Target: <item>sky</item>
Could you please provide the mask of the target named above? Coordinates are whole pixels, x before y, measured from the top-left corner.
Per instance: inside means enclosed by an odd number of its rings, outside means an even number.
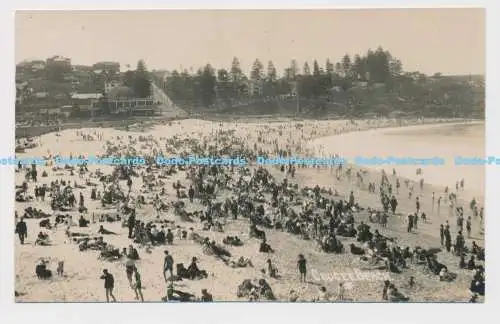
[[[280,73],[289,66],[292,59],[296,59],[301,68],[306,60],[311,64],[315,58],[323,67],[328,57],[335,63],[345,54],[365,54],[369,48],[375,49],[380,45],[401,60],[405,71],[418,71],[428,74],[439,72],[443,74],[485,74],[485,9],[439,9],[376,9],[354,10],[185,10],[118,11],[20,11],[16,13],[15,34],[15,52],[16,62],[28,59],[45,59],[54,55],[61,55],[71,58],[73,64],[90,65],[99,61],[119,61],[123,68],[128,64],[134,67],[139,59],[145,60],[148,69],[195,69],[208,63],[217,68],[229,68],[233,57],[239,57],[243,71],[248,72],[254,60],[258,58],[267,66],[267,61],[272,60]]]

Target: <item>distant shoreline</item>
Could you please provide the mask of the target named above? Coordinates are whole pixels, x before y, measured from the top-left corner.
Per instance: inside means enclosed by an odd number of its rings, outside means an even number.
[[[167,118],[163,119],[154,118],[131,120],[121,120],[74,122],[66,123],[58,125],[20,126],[16,126],[15,135],[15,139],[34,137],[57,132],[68,129],[101,128],[110,128],[139,123],[158,125],[175,122],[183,120],[200,120],[214,122],[223,122],[254,123],[258,122],[265,123],[294,122],[315,122],[351,120],[355,122],[373,121],[376,122],[387,122],[387,125],[381,125],[358,131],[364,131],[372,129],[387,128],[393,127],[396,128],[419,125],[461,123],[485,122],[485,120],[468,118],[381,118],[341,119],[343,118],[333,119],[325,119],[319,120],[294,117],[286,117],[262,115],[263,116],[231,117],[215,119],[202,116],[198,117]]]

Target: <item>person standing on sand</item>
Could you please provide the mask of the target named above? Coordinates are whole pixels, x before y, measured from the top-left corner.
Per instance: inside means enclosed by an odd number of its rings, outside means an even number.
[[[471,216],[468,216],[466,223],[466,225],[467,237],[470,238],[471,236]]]
[[[398,202],[395,196],[392,196],[390,203],[393,216],[395,214],[398,203]]]
[[[140,297],[141,302],[144,302],[144,299],[142,291],[142,286],[141,277],[136,266],[134,266],[134,277],[135,281],[133,285],[134,291],[136,295],[136,300],[139,300]]]
[[[417,214],[417,217],[420,210],[420,206],[421,208],[420,204],[419,197],[416,197],[416,216]]]
[[[445,232],[443,224],[441,224],[440,227],[440,242],[442,247],[444,246]]]
[[[173,265],[174,261],[172,256],[168,253],[170,252],[166,250],[164,252],[165,255],[164,260],[164,268],[163,272],[165,280],[166,283],[167,281],[166,273],[169,272],[170,274],[170,278],[172,282],[172,286],[173,284]]]
[[[446,226],[444,231],[445,239],[445,245],[447,252],[451,252],[451,244],[452,246],[451,239],[451,234],[449,228],[449,226]]]
[[[410,233],[412,232],[413,224],[413,216],[414,218],[413,214],[409,213],[411,214],[408,214],[407,227],[407,232]]]
[[[135,209],[128,218],[127,222],[128,232],[128,238],[130,239],[134,238],[134,230],[136,222],[135,211]]]
[[[382,293],[382,300],[387,301],[388,301],[388,290],[391,284],[389,280],[385,280],[387,281],[384,281],[384,285]]]
[[[305,258],[303,254],[299,254],[297,264],[300,276],[300,282],[306,282],[307,265],[307,261]]]
[[[23,218],[21,217],[19,222],[16,224],[15,233],[18,234],[19,239],[21,244],[24,244],[24,242],[27,237],[27,225]]]
[[[116,302],[116,298],[113,294],[114,284],[114,279],[113,274],[109,273],[107,269],[103,269],[103,275],[99,278],[104,280],[104,287],[105,289],[107,302],[111,302],[110,301],[109,299],[110,295],[113,300],[113,302]]]

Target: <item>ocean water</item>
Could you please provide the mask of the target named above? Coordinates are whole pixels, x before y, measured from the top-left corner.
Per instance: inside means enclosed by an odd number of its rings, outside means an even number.
[[[464,179],[465,187],[464,196],[473,197],[480,199],[484,198],[485,186],[485,165],[472,165],[460,166],[455,164],[455,157],[459,156],[468,158],[475,157],[485,158],[485,124],[480,122],[467,124],[427,125],[397,128],[381,129],[350,133],[317,139],[311,143],[320,155],[338,154],[349,162],[354,162],[355,158],[359,156],[368,158],[375,157],[386,158],[392,156],[398,158],[412,157],[417,158],[431,158],[438,157],[444,159],[444,165],[371,165],[367,164],[363,166],[367,168],[384,169],[390,174],[394,167],[398,175],[417,181],[423,178],[426,183],[443,186],[449,186],[451,191],[455,189],[456,181]],[[417,175],[417,168],[423,169],[421,175]]]

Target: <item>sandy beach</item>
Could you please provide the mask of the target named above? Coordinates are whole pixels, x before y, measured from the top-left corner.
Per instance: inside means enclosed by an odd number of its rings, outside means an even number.
[[[331,254],[318,250],[318,242],[313,239],[305,240],[297,235],[265,228],[267,241],[275,251],[271,254],[258,252],[260,241],[249,237],[249,220],[243,217],[225,219],[224,232],[204,231],[201,221],[186,222],[171,209],[157,213],[153,205],[154,196],[163,189],[162,202],[167,205],[179,200],[172,185],[178,181],[189,188],[190,182],[183,170],[158,179],[161,170],[154,169],[155,180],[162,182],[151,189],[143,182],[143,177],[134,177],[130,196],[146,195],[147,203],[135,208],[140,221],[169,220],[168,226],[174,230],[178,226],[186,230],[192,227],[196,233],[220,244],[228,236],[239,236],[243,242],[242,246],[224,246],[234,258],[249,258],[254,266],[233,268],[212,255],[205,253],[201,246],[191,240],[175,238],[172,245],[164,246],[142,247],[134,243],[141,258],[135,262],[141,274],[145,301],[161,301],[166,294],[167,285],[163,277],[164,250],[168,250],[176,263],[188,265],[192,257],[196,257],[200,268],[207,271],[207,277],[201,280],[174,281],[174,288],[199,296],[201,289],[207,289],[216,301],[249,301],[236,295],[238,287],[245,279],[257,280],[263,278],[269,283],[277,300],[288,301],[291,289],[297,293],[299,301],[312,301],[318,294],[319,287],[324,286],[328,291],[336,292],[339,282],[346,283],[345,299],[351,301],[381,301],[384,280],[390,280],[412,302],[467,302],[470,298],[469,286],[473,276],[472,271],[458,268],[459,258],[443,250],[437,254],[439,261],[447,266],[449,272],[457,275],[453,282],[442,281],[420,264],[411,264],[399,274],[383,271],[364,271],[366,263],[350,253]],[[198,120],[183,120],[155,126],[140,124],[130,126],[128,131],[104,128],[69,130],[44,135],[32,140],[38,146],[15,155],[19,158],[38,156],[107,155],[112,146],[115,153],[134,152],[140,156],[156,151],[173,156],[189,149],[188,141],[181,146],[174,142],[186,138],[200,142],[205,141],[219,148],[228,145],[227,140],[244,143],[252,150],[272,150],[277,147],[296,155],[317,156],[325,153],[323,138],[378,128],[400,128],[404,132],[405,126],[454,122],[460,125],[472,123],[470,121],[452,120],[283,121],[254,123],[236,122],[213,122]],[[40,219],[26,219],[28,233],[25,245],[15,241],[15,285],[17,302],[89,302],[106,301],[101,277],[103,269],[108,269],[115,279],[114,293],[119,301],[134,301],[135,294],[129,285],[125,272],[126,258],[111,262],[98,259],[99,252],[89,250],[81,252],[66,234],[66,224],[49,230],[39,228]],[[386,227],[370,222],[366,208],[382,209],[379,195],[368,191],[366,184],[370,182],[379,183],[381,178],[380,170],[352,167],[352,177],[345,174],[337,180],[334,168],[298,168],[293,178],[278,167],[266,167],[278,183],[286,178],[289,182],[298,184],[299,188],[319,186],[339,192],[333,200],[348,199],[351,190],[364,211],[356,211],[354,217],[356,226],[363,222],[387,237],[396,237],[398,246],[441,248],[439,226],[449,220],[453,239],[457,232],[455,215],[443,201],[439,210],[432,198],[432,194],[445,197],[443,185],[427,184],[421,189],[416,178],[408,179],[386,173],[391,184],[399,180],[402,188],[396,196],[398,201],[397,214],[389,217]],[[128,229],[119,222],[92,222],[92,215],[120,213],[115,203],[103,208],[100,201],[90,199],[92,187],[88,182],[97,183],[98,190],[103,190],[96,173],[112,174],[114,166],[88,165],[88,172],[83,175],[63,169],[54,170],[52,166],[38,167],[38,183],[29,182],[28,194],[32,196],[35,185],[49,184],[57,179],[79,184],[72,189],[77,198],[82,193],[88,212],[82,215],[91,222],[88,227],[80,228],[75,224],[70,224],[70,230],[96,237],[100,224],[118,235],[105,235],[105,241],[119,249],[129,246],[133,241],[127,237]],[[57,214],[68,214],[76,223],[81,214],[77,207],[65,212],[53,211],[48,198],[43,201],[36,199],[15,203],[15,209],[21,217],[29,206],[44,211],[52,223]],[[415,211],[415,199],[418,195],[422,205],[421,212],[428,214],[426,222],[420,222],[417,230],[407,233],[406,215]],[[35,274],[35,267],[41,259],[48,261],[47,267],[55,273],[59,261],[64,261],[64,276],[55,275],[51,280],[39,280]],[[468,247],[473,240],[480,246],[484,246],[479,217],[472,219],[472,235],[465,240]],[[296,262],[298,254],[303,254],[308,261],[308,283],[299,282]],[[472,214],[469,209],[470,196],[458,190],[456,207],[463,205],[466,217]],[[262,272],[269,257],[278,270],[279,279],[271,278]],[[204,210],[205,206],[196,198],[192,204],[184,197],[187,212]],[[34,245],[37,235],[42,230],[50,236],[50,246]],[[220,189],[217,193],[217,200],[222,201],[233,194],[230,190]],[[16,172],[16,186],[21,186],[25,180],[25,172]],[[354,238],[341,238],[342,244],[347,247],[352,243],[359,245]],[[480,191],[475,197],[479,206],[485,205]],[[356,172],[362,172],[362,185],[355,177]],[[81,134],[89,134],[93,140],[83,140]],[[410,199],[407,185],[415,188]],[[127,182],[121,179],[118,186],[126,188]],[[414,277],[415,285],[408,286],[410,277]],[[138,167],[139,171],[148,173],[145,167]],[[102,140],[97,140],[95,134],[102,134]],[[48,173],[46,177],[40,176],[44,170]],[[234,174],[233,182],[239,177]]]

